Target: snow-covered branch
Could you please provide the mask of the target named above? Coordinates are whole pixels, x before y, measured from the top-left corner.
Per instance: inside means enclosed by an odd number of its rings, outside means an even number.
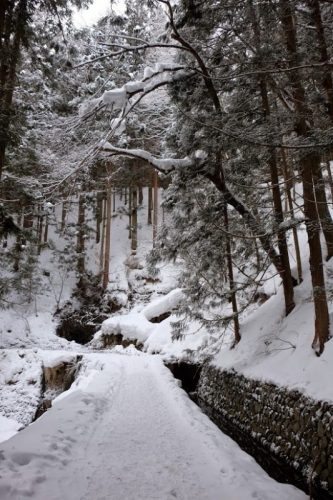
[[[101,97],[84,102],[79,109],[80,120],[83,121],[90,117],[95,113],[107,107],[116,110],[121,111],[123,118],[147,95],[160,87],[192,75],[192,73],[185,70],[184,66],[177,64],[166,64],[158,63],[153,68],[149,67],[145,68],[143,78],[137,81],[131,81],[119,88],[105,91]],[[128,107],[128,104],[130,99],[138,94],[138,99]]]
[[[138,45],[132,45],[110,44],[105,44],[104,42],[103,46],[111,46],[116,47],[120,50],[114,51],[109,51],[101,55],[83,62],[73,67],[73,69],[77,69],[92,63],[99,62],[106,59],[115,57],[122,56],[127,53],[134,52],[142,51],[150,49],[161,48],[175,49],[179,50],[188,51],[188,48],[184,47],[180,44],[160,43],[146,43]]]
[[[194,162],[191,158],[187,157],[181,159],[163,158],[165,159],[158,158],[154,156],[150,153],[144,150],[140,149],[131,149],[121,148],[114,146],[107,142],[103,142],[100,146],[101,151],[108,152],[112,155],[125,156],[145,161],[153,167],[160,172],[165,174],[169,173],[177,168],[188,167],[193,166]]]

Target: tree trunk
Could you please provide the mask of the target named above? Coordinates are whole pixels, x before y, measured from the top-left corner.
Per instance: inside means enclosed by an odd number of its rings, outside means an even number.
[[[148,189],[148,216],[147,221],[148,225],[151,225],[152,223],[152,216],[153,202],[152,191],[152,187],[149,186]]]
[[[138,191],[138,201],[139,205],[142,205],[143,201],[143,190],[142,186],[139,186]]]
[[[284,220],[283,208],[279,183],[278,169],[275,149],[269,149],[269,160],[268,160],[270,172],[273,200],[274,214],[277,237],[281,263],[283,270],[281,277],[284,291],[285,309],[286,316],[295,308],[294,298],[293,281],[291,272],[286,234],[282,228],[282,224]],[[266,121],[268,122],[271,113],[266,81],[264,75],[260,75],[259,84],[263,110]],[[262,60],[260,59],[261,51],[261,40],[259,24],[257,18],[257,14],[252,1],[249,2],[252,16],[252,20],[255,37],[256,48],[259,55],[259,64],[260,70],[262,65]]]
[[[101,224],[103,220],[103,193],[98,192],[96,198],[96,243],[97,245],[100,241],[101,237]]]
[[[43,223],[44,217],[43,215],[39,215],[38,217],[37,234],[37,251],[38,255],[40,255],[42,246],[43,232]],[[38,209],[41,210],[41,207]]]
[[[48,242],[48,230],[49,226],[48,219],[48,214],[46,214],[45,217],[45,224],[44,231],[43,242],[46,243]]]
[[[132,228],[131,249],[134,254],[135,253],[137,249],[137,212],[138,196],[138,192],[137,187],[134,187],[132,191],[132,215],[131,224]]]
[[[1,52],[2,54],[0,66],[0,181],[5,166],[6,150],[10,136],[9,130],[12,116],[12,102],[16,79],[17,66],[19,59],[22,40],[25,31],[28,18],[27,7],[27,0],[20,0],[14,12],[14,2],[9,2],[5,0],[1,2],[0,12],[1,16],[0,24]]]
[[[328,176],[330,190],[331,196],[331,202],[333,205],[333,180],[330,163],[330,160],[327,160],[326,163],[327,172]]]
[[[77,271],[79,276],[78,287],[82,286],[83,282],[83,276],[85,269],[85,258],[84,254],[85,248],[85,194],[79,195],[78,211],[78,215],[77,226],[78,226],[77,233],[77,243],[76,247],[77,257]]]
[[[116,197],[115,195],[116,191],[114,188],[112,192],[113,193],[112,200],[112,212],[114,213],[116,210]]]
[[[294,210],[292,197],[291,190],[291,186],[289,170],[284,148],[281,150],[283,167],[283,172],[285,183],[286,194],[286,198],[288,202],[290,217],[294,220]],[[303,280],[302,274],[302,266],[300,250],[297,228],[294,225],[292,229],[294,242],[296,261],[297,264],[298,280],[299,285]]]
[[[223,204],[224,220],[225,233],[226,243],[226,254],[228,274],[230,291],[230,296],[232,307],[233,314],[234,332],[234,342],[232,347],[239,343],[241,339],[238,312],[237,300],[234,279],[233,268],[232,255],[231,242],[231,238],[229,234],[229,226],[228,207],[226,203]]]
[[[129,226],[129,231],[128,238],[131,239],[132,237],[132,188],[130,185],[129,189],[128,204],[129,205],[128,208]]]
[[[106,223],[105,246],[104,256],[103,277],[102,284],[103,290],[107,288],[109,281],[110,256],[111,232],[111,224],[112,202],[112,195],[111,182],[109,181],[108,183],[106,205]]]
[[[313,342],[314,349],[320,354],[323,352],[325,343],[329,338],[329,319],[323,265],[322,251],[320,241],[320,224],[317,216],[316,203],[311,181],[312,158],[308,156],[302,160],[303,171],[302,176],[304,195],[304,208],[310,253],[310,266],[312,282],[315,312],[315,334]]]
[[[156,238],[157,234],[158,220],[158,174],[156,170],[154,171],[153,184],[153,246],[155,246]]]
[[[21,246],[22,242],[20,233],[16,236],[15,251],[15,256],[13,266],[14,273],[18,271],[20,266],[21,254],[22,249]],[[23,224],[24,212],[24,208],[21,208],[21,212],[17,219],[17,225],[21,228]]]
[[[61,224],[61,232],[63,232],[65,230],[67,214],[68,210],[68,201],[66,200],[64,200],[62,204]]]
[[[101,231],[100,250],[100,270],[101,276],[103,272],[104,256],[104,246],[105,242],[106,222],[106,201],[104,197],[104,192],[103,195],[102,204],[101,208],[102,218],[101,223],[102,227]]]
[[[323,179],[319,155],[317,155],[316,163],[317,167],[313,172],[313,181],[315,189],[315,193],[317,210],[325,240],[326,241],[327,251],[326,260],[329,260],[333,255],[333,226],[332,221],[327,202],[324,179]]]
[[[236,210],[236,211],[242,218],[247,226],[260,242],[262,247],[270,259],[282,279],[284,272],[284,268],[282,264],[280,255],[276,251],[274,247],[271,235],[265,231],[261,232],[261,227],[253,213],[234,195],[226,185],[224,181],[224,175],[223,168],[218,165],[220,160],[218,160],[214,174],[205,174],[206,177],[213,182],[215,186],[221,193],[225,201]]]
[[[323,22],[322,21],[321,10],[319,0],[309,0],[312,21],[316,29],[320,55],[320,62],[324,63],[328,63],[330,59],[328,52]],[[327,100],[327,110],[331,120],[333,121],[333,82],[330,67],[327,65],[318,71],[323,74],[322,85],[326,94]]]
[[[300,159],[302,184],[303,185],[304,205],[304,209],[310,254],[310,267],[313,291],[315,315],[315,333],[313,343],[313,347],[319,355],[324,349],[324,344],[329,338],[329,319],[325,284],[322,253],[320,239],[320,226],[317,212],[313,182],[313,174],[318,171],[319,163],[318,155],[314,153],[310,153],[306,152]],[[295,129],[300,136],[307,137],[308,133],[307,117],[311,116],[309,110],[306,105],[306,98],[299,71],[295,70],[288,73],[291,85],[295,109]],[[281,16],[282,28],[284,29],[289,67],[296,68],[299,64],[299,59],[297,51],[297,43],[294,19],[294,13],[289,0],[281,0]]]

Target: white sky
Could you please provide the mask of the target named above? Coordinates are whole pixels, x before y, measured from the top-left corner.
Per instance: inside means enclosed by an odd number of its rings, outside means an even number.
[[[82,9],[74,12],[73,19],[75,26],[80,27],[88,26],[92,25],[98,21],[102,17],[108,13],[110,9],[110,0],[94,0],[91,6],[87,9]],[[115,10],[120,13],[123,13],[125,9],[124,0],[118,0],[112,2]]]

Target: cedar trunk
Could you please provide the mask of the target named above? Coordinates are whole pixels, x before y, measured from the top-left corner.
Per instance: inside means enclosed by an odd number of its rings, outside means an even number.
[[[158,218],[158,174],[156,170],[154,171],[153,184],[153,246],[155,246],[156,238],[157,234]]]
[[[304,201],[304,209],[310,254],[310,267],[312,283],[315,314],[315,333],[313,342],[313,346],[319,355],[323,350],[325,342],[329,339],[329,319],[325,283],[323,265],[323,261],[320,238],[320,223],[317,211],[313,182],[313,178],[320,168],[319,155],[315,153],[306,153],[300,159]],[[309,132],[307,122],[307,118],[311,118],[311,114],[306,103],[306,97],[304,88],[299,71],[295,70],[289,73],[289,77],[292,89],[292,93],[295,109],[295,129],[299,135],[306,138]],[[284,31],[287,51],[289,60],[289,66],[295,68],[299,63],[299,59],[297,49],[297,41],[292,4],[289,0],[281,0],[281,20]]]
[[[134,187],[132,191],[132,214],[131,223],[132,231],[131,246],[131,250],[135,253],[137,249],[137,216],[138,196],[138,192],[137,187]]]
[[[229,234],[229,224],[228,207],[226,203],[223,204],[224,218],[224,223],[226,238],[226,254],[229,283],[230,291],[230,296],[232,307],[233,312],[234,334],[234,340],[233,347],[241,341],[240,327],[238,313],[237,299],[234,278],[233,269],[233,265],[231,249],[231,238]]]
[[[108,186],[106,204],[106,221],[105,242],[104,259],[103,274],[102,285],[103,289],[106,289],[109,281],[110,255],[111,235],[111,223],[112,201],[112,195],[111,184],[109,181]]]
[[[279,179],[276,152],[272,147],[269,151],[269,159],[268,161],[270,173],[272,189],[274,214],[278,245],[282,269],[281,277],[284,291],[285,309],[286,316],[295,308],[294,297],[293,280],[291,272],[286,234],[282,228],[282,224],[284,220],[283,208],[279,183]],[[271,112],[266,80],[263,74],[260,77],[259,84],[263,110],[266,121],[268,122]],[[259,25],[257,18],[257,14],[252,1],[250,0],[250,6],[252,17],[256,46],[259,56],[259,68],[261,69],[263,65],[261,57],[261,37]]]
[[[76,250],[77,254],[77,269],[79,276],[79,286],[81,286],[84,272],[85,270],[85,259],[84,255],[85,245],[85,212],[85,195],[81,194],[79,197],[78,210],[78,219],[77,223],[78,227],[77,240],[77,246]]]

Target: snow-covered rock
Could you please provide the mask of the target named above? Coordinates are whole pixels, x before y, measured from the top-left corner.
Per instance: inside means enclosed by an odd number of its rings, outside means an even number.
[[[120,315],[114,316],[104,321],[102,324],[101,330],[95,334],[94,341],[101,339],[102,337],[114,335],[121,335],[123,339],[136,340],[142,343],[145,341],[155,326],[148,321],[144,314],[133,312],[126,315]]]

